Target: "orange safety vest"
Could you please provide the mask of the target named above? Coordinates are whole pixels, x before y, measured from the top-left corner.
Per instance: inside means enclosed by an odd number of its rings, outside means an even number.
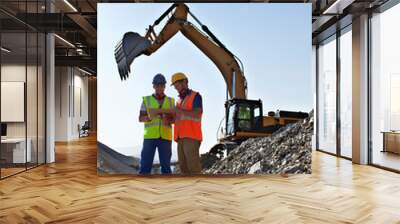
[[[175,119],[174,130],[174,141],[178,141],[179,138],[188,138],[200,141],[202,141],[201,118],[202,113],[197,116],[177,115]],[[193,103],[197,92],[191,91],[192,92],[183,99],[179,99],[176,106],[179,109],[187,111],[193,111]]]

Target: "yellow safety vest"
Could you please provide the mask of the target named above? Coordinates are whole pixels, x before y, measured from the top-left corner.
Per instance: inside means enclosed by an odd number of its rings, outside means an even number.
[[[144,127],[144,138],[147,139],[157,139],[161,138],[167,140],[172,140],[172,127],[169,123],[169,125],[165,125],[160,117],[156,117],[151,120],[147,122],[145,122]],[[156,98],[152,95],[151,96],[147,96],[143,97],[143,101],[145,106],[147,110],[150,109],[156,109],[160,108],[160,106]],[[175,103],[173,98],[169,97],[165,97],[161,109],[172,109]]]

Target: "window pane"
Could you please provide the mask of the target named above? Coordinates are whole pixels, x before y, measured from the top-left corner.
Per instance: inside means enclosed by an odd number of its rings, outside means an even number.
[[[372,109],[371,113],[372,119],[372,163],[398,170],[400,170],[400,113],[399,109],[400,89],[400,65],[399,61],[400,43],[400,32],[398,32],[398,21],[400,21],[400,4],[380,14],[376,14],[372,19],[372,80]]]
[[[352,35],[351,30],[342,35],[340,38],[340,104],[341,138],[341,155],[351,158],[352,156]]]
[[[234,128],[234,119],[236,106],[230,106],[229,111],[227,125],[227,135],[229,135],[233,134]]]
[[[333,40],[319,46],[318,51],[318,80],[319,84],[318,89],[319,97],[318,104],[319,108],[318,115],[319,120],[318,129],[318,137],[319,149],[322,150],[333,153],[336,153],[336,42],[334,37]]]

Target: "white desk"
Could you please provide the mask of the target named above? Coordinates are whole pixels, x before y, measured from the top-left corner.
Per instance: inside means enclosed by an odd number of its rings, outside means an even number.
[[[20,163],[31,162],[31,143],[32,143],[30,138],[27,138],[27,146],[26,155],[25,152],[25,138],[7,138],[5,139],[1,139],[2,148],[3,147],[13,147],[12,150],[13,151],[12,156],[12,163]]]

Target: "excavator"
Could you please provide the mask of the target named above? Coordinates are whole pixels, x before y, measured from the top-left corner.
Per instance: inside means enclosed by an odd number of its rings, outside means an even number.
[[[214,63],[221,73],[227,86],[225,108],[225,124],[222,130],[222,134],[218,139],[218,143],[210,149],[209,153],[221,159],[227,155],[234,148],[243,141],[250,138],[270,136],[274,132],[280,128],[288,124],[293,123],[308,117],[308,113],[301,112],[287,111],[268,112],[267,116],[263,116],[263,108],[261,100],[253,100],[247,99],[247,84],[243,69],[243,65],[238,57],[235,56],[189,9],[187,5],[183,3],[175,3],[170,7],[151,25],[147,29],[144,37],[137,33],[133,32],[129,32],[125,33],[121,41],[119,41],[115,49],[115,56],[121,80],[126,80],[131,72],[130,67],[134,59],[142,55],[150,56],[160,48],[170,39],[176,34],[180,32],[198,48]],[[161,23],[167,16],[168,18],[164,26],[159,33],[155,33],[155,27]],[[187,19],[189,15],[202,28],[200,29]]]

